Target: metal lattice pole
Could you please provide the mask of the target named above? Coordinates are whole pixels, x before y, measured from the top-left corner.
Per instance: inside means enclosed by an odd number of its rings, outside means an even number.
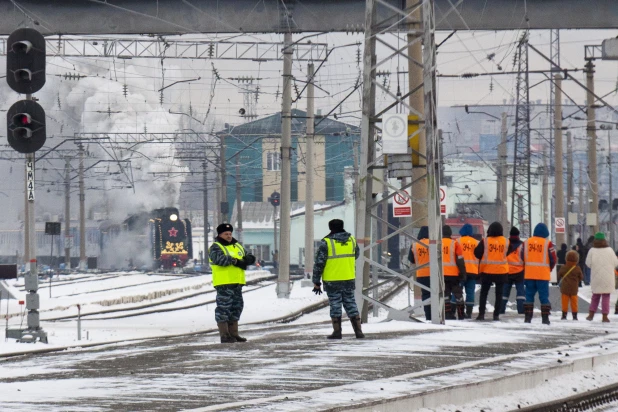
[[[522,36],[519,42],[516,55],[516,60],[518,71],[516,86],[516,96],[517,100],[515,126],[515,133],[512,200],[511,219],[512,224],[519,227],[523,239],[530,236],[532,226],[530,192],[531,183],[530,168],[530,116],[529,93],[528,52],[528,32],[526,31]]]

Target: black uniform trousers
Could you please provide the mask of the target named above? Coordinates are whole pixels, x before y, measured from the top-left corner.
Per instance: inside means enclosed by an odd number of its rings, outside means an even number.
[[[507,280],[509,274],[491,274],[481,273],[480,276],[481,286],[479,302],[479,314],[485,314],[488,294],[493,283],[495,286],[495,293],[494,314],[499,314],[502,306],[504,284]]]

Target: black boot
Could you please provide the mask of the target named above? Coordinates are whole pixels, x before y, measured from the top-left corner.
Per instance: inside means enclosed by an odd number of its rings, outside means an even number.
[[[463,320],[466,318],[465,313],[465,306],[462,302],[461,304],[458,304],[456,308],[457,312],[457,315],[459,320]]]
[[[478,321],[484,321],[485,319],[484,314],[485,316],[485,312],[484,311],[480,311],[476,319]]]
[[[573,321],[574,320],[578,320],[578,312],[572,312]]]
[[[534,308],[534,304],[530,303],[524,303],[524,309],[525,319],[525,323],[531,323],[531,321],[533,317]]]
[[[327,336],[327,339],[342,339],[341,316],[336,318],[331,318],[333,327],[333,332],[331,335]]]
[[[220,335],[220,339],[221,343],[235,343],[236,339],[230,335],[228,322],[219,322],[221,323],[217,323]]]
[[[245,338],[240,336],[238,332],[238,321],[232,321],[228,323],[229,334],[237,341],[235,342],[245,342],[248,340]]]
[[[351,317],[350,320],[351,323],[357,339],[361,339],[366,337],[365,336],[362,331],[361,324],[361,320],[360,316],[356,315],[358,316]]]
[[[618,300],[615,307],[615,312],[614,314],[618,315]]]
[[[567,320],[567,312],[563,311],[562,314],[561,320]]]
[[[450,301],[446,302],[445,303],[445,319],[450,320],[454,320],[455,318],[455,317],[452,310],[452,306],[453,306]]]
[[[466,318],[471,319],[473,310],[473,306],[471,305],[467,305],[466,308]]]
[[[551,324],[550,323],[549,317],[551,309],[551,305],[541,305],[542,319],[542,323],[547,325]]]
[[[493,321],[497,321],[501,320],[499,318],[499,314],[498,312],[494,312],[493,315]]]

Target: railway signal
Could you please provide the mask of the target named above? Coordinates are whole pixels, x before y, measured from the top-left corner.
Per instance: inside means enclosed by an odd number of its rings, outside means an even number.
[[[24,28],[13,31],[7,41],[8,48],[6,62],[7,62],[6,77],[8,85],[15,91],[22,94],[32,94],[40,90],[45,85],[45,69],[46,61],[45,57],[46,45],[44,37],[37,30],[29,28]]]
[[[26,154],[26,214],[28,218],[25,222],[24,229],[27,239],[25,251],[26,262],[29,263],[29,271],[24,277],[24,286],[28,293],[26,297],[27,321],[27,329],[7,329],[5,337],[14,338],[19,342],[48,342],[47,334],[40,326],[38,284],[38,274],[36,256],[35,208],[34,203],[35,164],[34,153],[44,145],[46,139],[45,110],[33,99],[32,94],[39,91],[45,85],[45,39],[38,31],[28,28],[23,28],[12,32],[7,41],[6,74],[7,83],[11,89],[26,96],[26,100],[21,100],[12,105],[7,113],[7,140],[11,147],[18,152]]]
[[[275,192],[272,193],[268,200],[274,207],[276,207],[280,206],[280,193],[275,191]]]
[[[33,153],[38,150],[44,145],[46,138],[45,111],[37,102],[30,100],[21,100],[12,105],[7,113],[7,137],[9,145],[18,152],[23,153]]]

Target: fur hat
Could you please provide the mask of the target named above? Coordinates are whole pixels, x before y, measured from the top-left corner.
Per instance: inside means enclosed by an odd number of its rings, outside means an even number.
[[[519,236],[520,234],[520,232],[518,228],[514,226],[510,229],[510,236]]]
[[[566,253],[566,262],[572,262],[577,263],[579,260],[579,253],[576,251],[572,250]]]
[[[225,232],[233,232],[233,226],[227,223],[226,223],[218,225],[217,228],[216,228],[218,236],[219,235]]]
[[[329,229],[334,232],[340,232],[344,231],[344,223],[342,220],[338,219],[334,219],[330,221],[329,220],[328,226],[329,224]]]

